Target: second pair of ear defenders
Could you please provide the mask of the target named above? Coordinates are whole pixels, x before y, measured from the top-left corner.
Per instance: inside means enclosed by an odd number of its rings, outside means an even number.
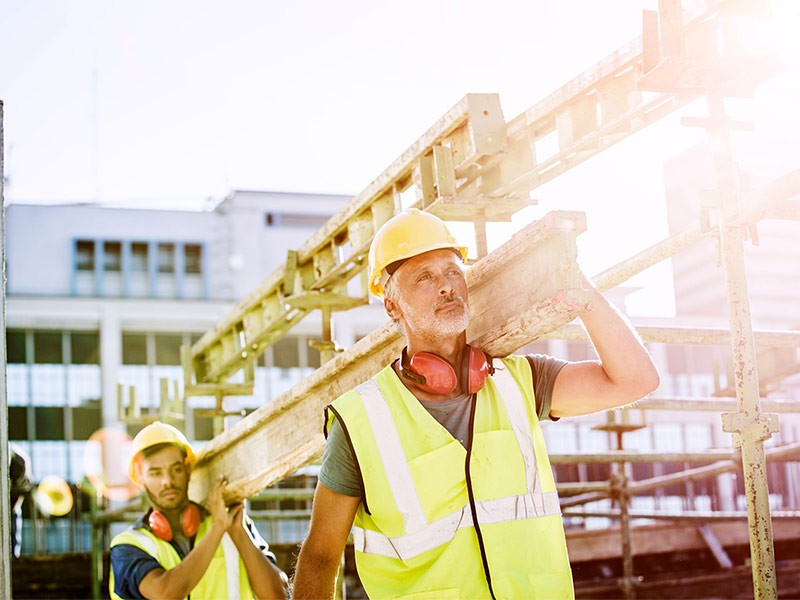
[[[153,509],[148,518],[148,524],[152,533],[161,540],[169,542],[173,539],[173,531],[166,516],[157,510]],[[181,524],[184,535],[189,538],[195,535],[199,529],[200,521],[200,512],[197,506],[193,503],[189,503],[182,513],[181,520]]]
[[[401,376],[411,381],[415,386],[424,391],[435,394],[442,395],[452,393],[459,385],[459,375],[454,367],[445,359],[433,353],[425,352],[418,352],[410,356],[404,347],[399,364],[399,369]],[[494,371],[491,362],[491,358],[481,350],[470,346],[461,369],[461,379],[466,381],[466,391],[470,394],[476,393],[482,388],[488,376],[492,375]]]

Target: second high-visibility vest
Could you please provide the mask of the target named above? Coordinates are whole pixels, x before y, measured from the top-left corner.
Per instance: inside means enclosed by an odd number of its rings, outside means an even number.
[[[536,411],[529,366],[525,357],[514,356],[495,362],[496,372],[472,400],[471,441],[467,449],[434,419],[402,383],[390,365],[366,383],[338,398],[329,408],[327,426],[338,417],[352,449],[363,480],[364,497],[356,515],[353,532],[357,568],[364,588],[371,598],[397,597],[422,598],[571,598],[574,592],[556,488]]]
[[[254,598],[245,566],[232,539],[226,532],[223,536],[205,573],[190,594],[192,600]],[[123,544],[130,544],[142,550],[157,560],[166,571],[180,565],[181,559],[176,550],[170,543],[160,539],[147,529],[130,527],[112,539],[111,547]],[[206,535],[211,525],[211,516],[202,521],[195,538],[197,543]],[[110,595],[113,600],[122,600],[114,591],[113,568],[109,574],[109,583]]]

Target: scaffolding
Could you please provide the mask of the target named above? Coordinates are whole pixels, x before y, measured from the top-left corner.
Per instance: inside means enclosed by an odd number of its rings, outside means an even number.
[[[682,119],[682,125],[705,128],[713,150],[717,190],[704,206],[699,221],[596,277],[601,291],[619,285],[637,273],[708,237],[717,238],[727,291],[730,332],[660,331],[669,339],[703,343],[703,336],[726,337],[733,351],[736,401],[722,416],[725,431],[732,433],[744,474],[755,597],[776,598],[777,590],[763,443],[778,429],[777,414],[762,411],[755,351],[757,338],[798,346],[797,333],[752,331],[743,246],[748,231],[762,218],[787,216],[786,202],[800,190],[800,170],[758,190],[746,190],[732,157],[730,131],[750,127],[727,116],[725,98],[748,95],[777,71],[773,56],[736,45],[735,28],[768,12],[767,1],[708,0],[683,11],[678,0],[660,0],[658,11],[644,11],[643,35],[506,124],[496,95],[469,94],[449,111],[362,192],[297,251],[228,316],[184,353],[185,396],[216,395],[220,411],[225,394],[238,392],[225,383],[234,372],[251,369],[255,357],[314,309],[322,312],[323,329],[320,343],[326,363],[307,379],[212,440],[200,456],[191,493],[201,499],[213,474],[224,471],[231,482],[226,491],[231,499],[246,498],[319,456],[323,440],[308,427],[335,396],[372,375],[402,344],[396,331],[384,326],[341,354],[331,336],[331,314],[366,303],[365,269],[367,249],[375,231],[407,202],[446,219],[473,222],[479,259],[468,273],[471,303],[496,317],[470,326],[469,341],[496,355],[504,355],[539,337],[563,335],[582,300],[576,283],[574,236],[585,228],[578,215],[553,213],[514,236],[509,243],[487,255],[486,222],[506,219],[529,203],[531,191],[691,101],[706,97],[708,116]],[[497,273],[510,264],[547,282],[545,289],[504,311],[497,290],[514,288]],[[630,521],[626,498],[656,482],[626,482],[623,459],[617,459],[616,477],[593,493],[594,498],[613,494],[620,502],[619,517],[626,532]],[[622,589],[627,597],[634,595],[628,535],[623,536],[626,560]],[[537,146],[547,137],[557,139],[558,151],[544,158],[537,157]],[[521,265],[512,262],[527,252],[536,252],[537,259]],[[547,266],[566,254],[568,264],[558,264],[559,278]],[[350,295],[348,285],[351,279],[360,279],[360,294]],[[260,466],[241,464],[243,455],[258,456]],[[739,468],[736,459],[706,470]],[[562,502],[565,509],[585,500],[570,498]],[[482,297],[491,281],[492,298]]]

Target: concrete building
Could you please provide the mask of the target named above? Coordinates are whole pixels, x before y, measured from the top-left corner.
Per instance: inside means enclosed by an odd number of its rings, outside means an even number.
[[[744,245],[753,327],[767,329],[800,327],[800,247],[797,243],[800,227],[797,220],[767,218],[748,228],[748,240]],[[708,237],[700,244],[672,258],[676,314],[726,319],[728,315],[724,274],[719,262],[719,249],[715,239]],[[675,233],[704,216],[715,201],[715,172],[709,144],[700,144],[665,163],[664,172],[669,231]],[[770,141],[749,135],[746,140],[734,145],[733,152],[740,169],[740,178],[744,189],[760,189],[796,167],[796,154],[778,154],[771,150]],[[796,198],[783,207],[785,215],[800,208],[800,201]]]
[[[87,440],[102,428],[119,428],[118,385],[135,386],[136,400],[144,411],[158,408],[162,378],[181,383],[180,345],[193,342],[214,325],[286,259],[287,250],[297,248],[331,216],[341,210],[350,197],[331,195],[236,191],[206,211],[110,208],[96,205],[38,205],[10,204],[7,208],[7,311],[9,438],[30,455],[35,481],[54,474],[76,485],[86,476]],[[320,365],[320,356],[308,342],[322,335],[319,314],[313,314],[258,358],[254,396],[225,398],[225,410],[249,412],[295,384]],[[346,347],[385,321],[381,305],[361,309],[358,315],[336,314],[334,338]],[[191,398],[186,407],[185,432],[200,445],[212,436],[212,420],[196,413],[214,406],[214,398]],[[104,473],[109,485],[124,485],[124,473]],[[127,427],[131,435],[140,428],[138,424]]]

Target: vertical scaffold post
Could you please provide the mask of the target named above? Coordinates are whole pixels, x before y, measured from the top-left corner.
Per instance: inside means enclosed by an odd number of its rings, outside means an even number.
[[[0,258],[0,329],[0,362],[2,366],[2,378],[0,382],[0,499],[0,538],[5,544],[10,538],[10,503],[9,474],[8,421],[6,385],[6,367],[7,363],[5,334],[6,326],[5,320],[6,308],[5,282],[6,278],[5,257],[5,215],[4,192],[4,149],[3,126],[3,103],[0,99],[0,247],[2,248]],[[9,551],[0,552],[2,559],[2,566],[0,570],[0,596],[10,598],[11,592],[10,559]]]
[[[741,449],[748,519],[752,568],[755,599],[777,598],[777,587],[765,456],[763,443],[777,428],[777,415],[765,415],[761,412],[758,377],[743,245],[745,226],[741,221],[741,196],[731,148],[730,123],[725,113],[724,96],[712,93],[708,96],[709,122],[707,128],[713,151],[713,157],[720,199],[719,246],[725,276],[738,409],[736,413],[723,414],[723,428],[734,435],[734,444]]]

